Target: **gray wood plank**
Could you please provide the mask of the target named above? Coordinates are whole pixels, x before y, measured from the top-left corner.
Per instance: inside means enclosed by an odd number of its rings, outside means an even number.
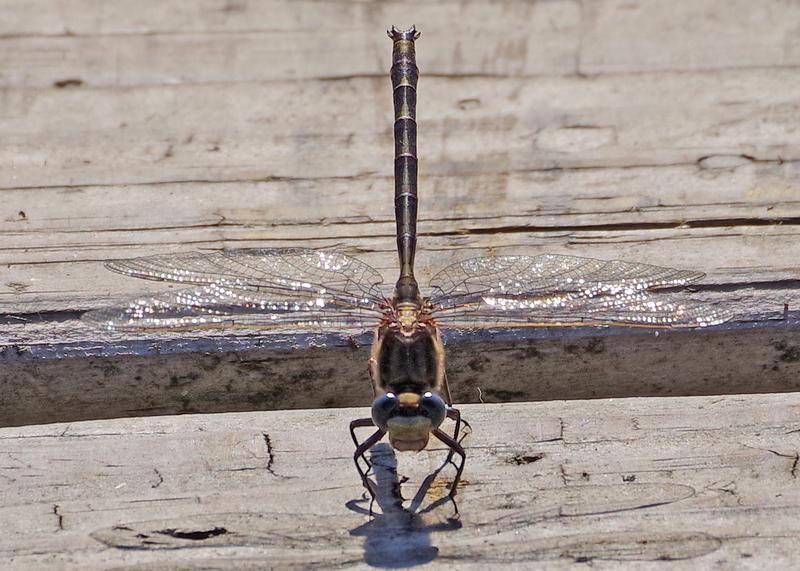
[[[452,470],[444,469],[431,484],[416,511],[410,501],[425,477],[442,463],[445,452],[433,446],[421,453],[388,454],[385,448],[375,450],[380,496],[371,519],[352,462],[347,422],[367,409],[178,416],[0,429],[3,480],[15,490],[0,506],[0,559],[4,567],[18,569],[233,569],[402,566],[429,562],[443,568],[478,569],[494,564],[541,565],[560,570],[582,562],[605,568],[648,569],[792,567],[798,559],[797,414],[800,394],[696,397],[464,406],[474,431],[467,439],[468,465],[458,499],[459,518],[449,502],[419,513],[445,495]],[[398,490],[406,500],[401,508],[396,503]]]
[[[421,3],[325,1],[196,1],[191,9],[154,2],[72,0],[55,10],[47,1],[6,1],[6,16],[0,24],[0,68],[3,83],[10,86],[127,85],[239,81],[383,75],[387,66],[376,54],[386,50],[381,32],[391,24],[408,25],[412,19],[427,32],[419,59],[430,75],[582,75],[663,71],[716,70],[730,68],[798,66],[800,51],[793,24],[799,15],[796,2],[772,0],[757,3],[681,0],[668,3],[609,0],[590,2],[559,0],[532,3],[522,0]]]
[[[25,569],[235,569],[396,566],[426,563],[475,570],[502,564],[568,568],[581,561],[602,568],[791,568],[797,560],[797,410],[800,372],[800,278],[795,247],[800,219],[797,114],[799,49],[796,2],[527,0],[416,2],[202,0],[189,4],[123,0],[5,1],[0,23],[0,426],[141,415],[150,417],[0,429],[0,478],[10,491],[0,503],[0,567]],[[441,449],[394,458],[378,448],[382,515],[370,520],[352,467],[347,421],[366,412],[371,396],[365,365],[369,335],[309,334],[295,331],[106,336],[77,322],[82,311],[166,288],[106,273],[101,260],[169,251],[288,245],[336,246],[375,265],[391,284],[396,272],[391,204],[391,124],[386,26],[419,25],[421,197],[419,275],[424,279],[444,264],[473,255],[550,252],[641,261],[704,270],[709,276],[686,298],[732,308],[738,319],[719,329],[679,332],[584,328],[445,332],[452,390],[474,424],[458,521],[448,504],[416,517],[395,507],[394,486],[401,478],[405,498],[442,460]],[[450,471],[428,488],[425,503],[442,498]],[[566,398],[605,400],[496,405],[492,402]],[[313,407],[320,410],[185,415],[191,413]]]
[[[0,120],[7,142],[0,155],[0,188],[189,182],[193,183],[287,179],[295,182],[391,173],[390,90],[387,79],[367,77],[344,80],[313,80],[265,85],[258,83],[75,89],[11,89],[4,92],[4,114]],[[800,80],[793,70],[757,69],[644,76],[551,77],[536,79],[421,77],[419,115],[419,143],[422,177],[490,173],[678,165],[690,166],[711,155],[741,155],[775,163],[797,160],[800,140],[791,126],[800,89]]]

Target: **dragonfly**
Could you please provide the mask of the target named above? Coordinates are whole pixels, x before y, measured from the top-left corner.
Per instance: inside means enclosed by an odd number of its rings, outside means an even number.
[[[433,437],[448,448],[447,461],[456,468],[449,495],[454,497],[467,460],[462,441],[468,426],[455,406],[448,386],[441,328],[624,326],[655,328],[686,328],[716,326],[733,317],[726,310],[682,300],[672,292],[657,291],[683,287],[703,279],[703,273],[619,260],[603,260],[556,254],[479,256],[453,263],[433,275],[424,294],[414,274],[418,198],[416,96],[419,73],[416,63],[415,43],[420,33],[413,27],[404,31],[393,27],[387,32],[393,43],[391,77],[394,108],[394,199],[399,276],[390,292],[384,285],[382,274],[367,264],[338,250],[301,248],[257,248],[159,255],[106,262],[107,269],[132,277],[183,284],[186,288],[88,312],[82,319],[110,331],[168,331],[204,328],[232,328],[322,330],[354,334],[371,330],[375,333],[367,366],[374,393],[370,416],[350,422],[356,468],[367,491],[375,498],[377,485],[370,476],[373,466],[366,454],[385,437],[397,451],[422,451]],[[356,434],[360,428],[371,428],[371,434],[361,441]],[[455,422],[451,433],[441,428],[446,418]]]

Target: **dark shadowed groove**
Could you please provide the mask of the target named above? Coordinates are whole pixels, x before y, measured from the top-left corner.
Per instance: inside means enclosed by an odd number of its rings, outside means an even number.
[[[313,348],[352,347],[354,343],[358,346],[369,347],[373,336],[372,331],[356,335],[336,333],[280,332],[209,336],[187,331],[183,336],[160,339],[107,339],[62,343],[24,344],[10,344],[0,347],[0,363],[27,362],[53,359],[128,356],[148,356],[199,353],[211,354],[265,349],[279,351],[301,351]],[[542,327],[467,329],[444,329],[441,336],[447,345],[467,345],[475,343],[529,340],[558,339],[636,335],[691,335],[696,329],[649,329],[609,326]],[[782,317],[759,315],[740,317],[736,320],[702,330],[712,332],[743,332],[759,329],[781,331],[800,330],[800,311],[789,311]]]

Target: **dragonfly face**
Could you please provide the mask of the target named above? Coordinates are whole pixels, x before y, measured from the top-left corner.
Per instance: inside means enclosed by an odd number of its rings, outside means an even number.
[[[427,445],[431,432],[442,424],[446,416],[446,406],[442,398],[432,392],[428,391],[422,394],[411,392],[404,392],[397,394],[389,392],[376,398],[373,404],[371,417],[375,425],[380,429],[388,433],[390,442],[395,449],[402,451],[420,451]]]
[[[466,455],[460,443],[461,418],[450,397],[439,327],[487,328],[494,327],[546,327],[608,325],[667,328],[713,326],[733,317],[726,309],[683,301],[678,296],[659,294],[657,289],[682,287],[702,279],[702,273],[616,260],[608,261],[553,254],[480,257],[454,262],[429,279],[430,297],[422,298],[413,270],[416,241],[417,189],[416,127],[415,117],[417,75],[413,44],[419,35],[414,29],[403,31],[392,28],[389,34],[393,42],[391,75],[395,112],[395,210],[400,276],[390,298],[385,295],[382,275],[367,264],[337,251],[302,248],[248,249],[162,255],[109,262],[107,268],[129,276],[183,284],[188,288],[86,313],[83,320],[108,330],[163,330],[215,328],[332,330],[353,335],[372,329],[376,334],[368,367],[376,396],[371,417],[352,421],[350,429],[356,448],[354,459],[365,486],[374,496],[375,490],[368,474],[372,465],[364,454],[386,435],[398,450],[422,450],[432,435],[450,449],[448,462],[456,455],[461,459],[449,494],[454,495]],[[354,429],[371,426],[376,431],[364,441],[357,440]],[[452,436],[440,428],[445,417],[456,421]]]

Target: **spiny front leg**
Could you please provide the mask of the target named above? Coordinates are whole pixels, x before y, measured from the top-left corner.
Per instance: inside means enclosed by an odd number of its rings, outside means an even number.
[[[355,433],[356,428],[376,426],[371,418],[354,419],[350,424],[350,429],[351,437],[356,447],[354,455],[354,462],[363,484],[374,500],[376,496],[375,484],[370,480],[368,475],[372,467],[372,462],[366,458],[366,452],[370,449],[382,439],[386,432],[379,428],[369,437],[363,442],[359,443]],[[362,461],[366,468],[362,468]]]
[[[465,466],[466,454],[461,444],[445,433],[437,428],[432,431],[433,435],[452,450],[448,456],[448,462],[451,462],[452,454],[457,454],[460,458],[461,462],[457,465],[453,463],[456,468],[456,475],[451,486],[451,490],[449,496],[451,499],[457,494],[457,487],[462,475]]]
[[[447,418],[454,420],[455,424],[453,439],[460,443],[472,432],[471,426],[461,415],[460,410],[453,407],[448,407],[447,412]],[[463,425],[464,431],[460,438],[459,437],[461,426]],[[448,461],[452,455],[452,450],[451,454],[448,458]]]

